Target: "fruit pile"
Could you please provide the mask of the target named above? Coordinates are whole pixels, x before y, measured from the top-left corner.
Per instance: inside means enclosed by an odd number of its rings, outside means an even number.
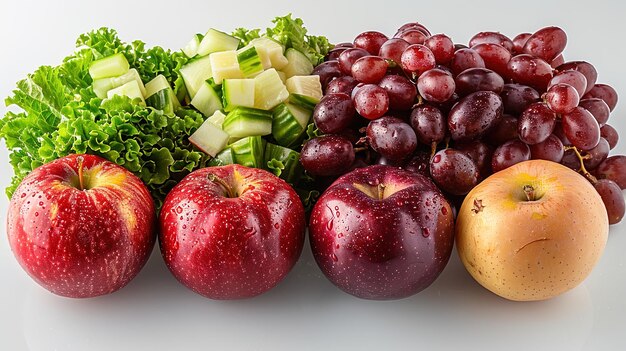
[[[350,43],[337,44],[328,54],[325,62],[316,67],[314,73],[319,75],[325,94],[314,110],[314,123],[322,134],[304,145],[301,156],[302,165],[311,174],[332,179],[357,167],[375,164],[399,166],[428,176],[457,203],[482,180],[494,173],[528,159],[541,159],[561,163],[583,174],[602,197],[612,225],[624,217],[624,200],[621,190],[626,188],[626,156],[608,156],[619,140],[617,131],[607,123],[618,99],[616,91],[608,85],[596,83],[597,73],[593,65],[584,61],[565,62],[563,54],[567,40],[565,32],[557,27],[546,27],[534,33],[522,33],[511,39],[499,32],[480,32],[471,38],[468,46],[456,44],[445,34],[432,34],[421,24],[409,23],[402,26],[392,38],[375,31],[362,32]]]

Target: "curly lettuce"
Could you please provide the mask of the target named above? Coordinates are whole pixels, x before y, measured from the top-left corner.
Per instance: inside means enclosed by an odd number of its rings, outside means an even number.
[[[196,111],[188,109],[180,109],[176,115],[168,115],[159,110],[134,104],[127,97],[117,96],[103,101],[96,97],[91,87],[92,82],[88,69],[92,61],[120,52],[124,54],[132,67],[136,68],[144,81],[148,81],[161,73],[175,89],[185,86],[177,72],[188,60],[181,52],[172,52],[159,47],[146,49],[144,42],[136,41],[129,44],[121,41],[113,29],[103,28],[82,35],[78,38],[76,51],[58,66],[43,66],[18,83],[11,96],[6,99],[6,106],[14,105],[20,108],[19,112],[8,112],[0,121],[0,138],[4,138],[10,153],[10,162],[14,170],[12,182],[5,192],[10,197],[23,178],[35,168],[52,160],[74,153],[87,153],[99,155],[128,169],[144,181],[159,206],[173,185],[191,171],[205,165],[208,161],[208,155],[194,149],[185,136],[193,133],[204,121],[204,117]]]

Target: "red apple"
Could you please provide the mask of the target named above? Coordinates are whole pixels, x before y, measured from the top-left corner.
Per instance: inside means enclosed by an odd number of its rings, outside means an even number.
[[[346,292],[361,298],[372,299],[394,299],[408,297],[428,287],[440,274],[448,262],[453,245],[454,221],[451,207],[437,187],[424,176],[389,166],[371,166],[356,170],[341,177],[329,187],[314,206],[309,227],[311,244],[315,259],[323,272],[334,284]]]
[[[167,196],[160,217],[160,230],[159,240],[162,254],[169,269],[181,283],[201,295],[215,299],[235,299],[252,297],[268,291],[282,280],[298,260],[303,247],[305,224],[304,209],[296,192],[283,180],[266,171],[237,165],[204,168],[191,173],[175,186]]]
[[[111,293],[123,287],[135,277],[148,259],[155,242],[156,213],[153,201],[147,189],[140,179],[122,167],[95,155],[71,155],[42,166],[31,172],[15,191],[9,205],[8,222],[8,236],[10,245],[19,263],[34,280],[49,291],[62,296],[79,298],[90,297]]]

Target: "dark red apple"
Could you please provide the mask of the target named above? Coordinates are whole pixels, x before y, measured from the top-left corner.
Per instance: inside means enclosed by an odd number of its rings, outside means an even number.
[[[156,212],[150,193],[140,179],[122,167],[95,155],[71,155],[41,166],[30,173],[15,191],[9,205],[7,233],[12,250],[19,263],[34,280],[49,291],[62,296],[79,298],[90,297],[111,293],[123,287],[135,277],[147,261],[155,242]]]
[[[328,279],[345,292],[361,298],[372,299],[397,299],[410,296],[429,286],[440,274],[448,262],[453,245],[454,221],[451,207],[437,187],[424,176],[397,168],[377,165],[358,169],[339,178],[324,193],[313,208],[309,229],[312,251],[319,266]]]
[[[237,165],[204,168],[191,173],[172,189],[166,198],[160,217],[160,230],[159,240],[162,254],[169,269],[181,283],[201,295],[215,299],[235,299],[252,297],[268,291],[280,282],[292,268],[300,256],[303,247],[305,224],[304,209],[296,192],[283,180],[266,171]]]

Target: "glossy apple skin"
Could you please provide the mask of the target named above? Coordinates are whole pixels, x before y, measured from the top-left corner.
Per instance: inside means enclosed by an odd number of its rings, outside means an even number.
[[[10,246],[20,265],[41,286],[58,295],[76,298],[92,297],[111,293],[123,287],[137,275],[146,262],[153,248],[156,237],[156,211],[150,194],[141,180],[122,167],[95,155],[70,155],[37,168],[24,179],[13,195],[9,205],[7,232]],[[86,184],[90,184],[89,189],[81,190],[77,187],[79,162],[81,157]]]
[[[237,165],[229,165],[217,167],[209,167],[192,172],[173,188],[166,198],[160,217],[160,232],[159,239],[161,251],[168,268],[181,283],[197,293],[212,299],[237,299],[253,297],[269,290],[279,283],[293,267],[301,253],[304,240],[305,221],[304,210],[297,193],[283,180],[266,171]],[[228,195],[227,186],[236,196]]]
[[[379,165],[358,169],[341,177],[332,184],[320,198],[312,211],[309,229],[311,246],[316,262],[331,282],[349,294],[366,299],[397,299],[410,296],[428,287],[441,274],[449,259],[453,245],[454,221],[451,207],[437,187],[424,176],[397,168]],[[381,184],[385,185],[384,191],[392,195],[381,200],[368,195],[358,188],[363,185],[376,189]]]

